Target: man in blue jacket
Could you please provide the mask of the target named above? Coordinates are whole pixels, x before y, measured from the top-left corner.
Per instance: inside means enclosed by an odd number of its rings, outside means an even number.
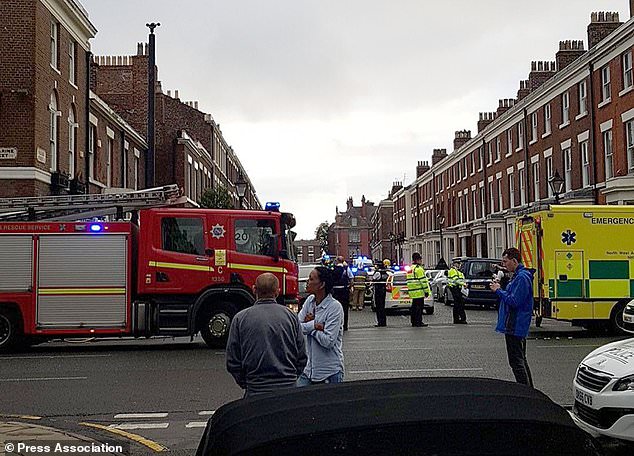
[[[499,303],[498,321],[496,331],[505,334],[508,361],[517,382],[533,386],[532,378],[526,357],[526,342],[533,310],[533,270],[526,269],[521,263],[521,258],[519,250],[515,248],[510,248],[503,251],[502,264],[507,270],[513,273],[513,277],[504,291],[501,287],[500,283],[494,280],[490,287],[496,293]]]

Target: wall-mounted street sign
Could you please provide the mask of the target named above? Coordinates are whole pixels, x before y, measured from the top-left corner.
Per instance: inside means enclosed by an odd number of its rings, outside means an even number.
[[[0,160],[7,160],[16,159],[17,157],[17,148],[5,147],[0,147]]]

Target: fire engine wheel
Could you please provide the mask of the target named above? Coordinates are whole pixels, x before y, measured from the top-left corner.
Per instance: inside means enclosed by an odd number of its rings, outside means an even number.
[[[0,351],[7,350],[15,347],[19,342],[20,337],[18,324],[12,314],[0,310]]]
[[[201,336],[208,346],[212,348],[224,348],[227,342],[231,321],[237,310],[234,304],[227,302],[222,302],[210,306],[203,314],[200,326]]]

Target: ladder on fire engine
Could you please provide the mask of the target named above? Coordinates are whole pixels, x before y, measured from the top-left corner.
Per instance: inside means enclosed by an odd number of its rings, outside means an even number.
[[[81,220],[107,216],[120,220],[124,219],[124,214],[138,209],[182,204],[186,203],[186,198],[180,195],[180,190],[176,184],[130,192],[114,193],[50,196],[6,198],[0,199],[0,222],[9,221],[66,221]]]

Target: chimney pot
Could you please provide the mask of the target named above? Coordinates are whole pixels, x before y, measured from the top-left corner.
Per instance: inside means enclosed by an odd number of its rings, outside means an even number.
[[[174,94],[174,98],[179,99],[179,90],[175,90]]]

